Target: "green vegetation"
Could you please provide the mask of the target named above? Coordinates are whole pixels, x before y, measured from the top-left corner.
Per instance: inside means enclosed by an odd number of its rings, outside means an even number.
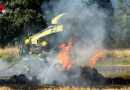
[[[112,18],[113,18],[113,23],[114,21],[115,27],[113,32],[114,34],[113,33],[114,44],[115,48],[130,48],[130,39],[129,41],[130,37],[130,6],[129,4],[130,0],[117,0],[117,4],[115,9],[114,14]]]
[[[24,35],[25,37],[29,36],[29,35],[32,31],[33,33],[37,32],[43,28],[45,27],[45,23],[42,12],[41,13],[40,5],[41,5],[43,0],[21,0],[23,1],[19,0],[10,0],[6,1],[2,0],[4,1],[0,1],[0,3],[3,3],[5,7],[5,10],[7,10],[7,13],[3,14],[3,16],[0,16],[0,44],[3,46],[7,45],[8,43],[13,44],[17,42],[21,39],[21,35]]]

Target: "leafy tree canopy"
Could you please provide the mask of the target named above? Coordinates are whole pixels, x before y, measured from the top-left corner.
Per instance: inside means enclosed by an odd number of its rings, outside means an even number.
[[[7,9],[7,13],[3,14],[1,14],[0,19],[0,44],[6,45],[8,42],[17,41],[21,35],[22,34],[24,34],[26,36],[30,33],[28,33],[29,31],[33,32],[37,32],[43,28],[45,27],[45,21],[44,21],[40,6],[41,6],[43,0],[10,0],[6,1],[8,0],[4,0],[0,2],[4,4],[6,11]]]

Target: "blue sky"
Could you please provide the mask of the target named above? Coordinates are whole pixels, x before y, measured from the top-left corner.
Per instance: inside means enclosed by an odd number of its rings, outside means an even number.
[[[116,4],[116,0],[110,0],[112,1],[112,4],[115,8]]]

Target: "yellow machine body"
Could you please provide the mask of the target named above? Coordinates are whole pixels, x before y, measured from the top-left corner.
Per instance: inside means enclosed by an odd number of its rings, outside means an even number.
[[[52,19],[51,24],[53,25],[50,26],[46,29],[45,29],[38,33],[30,37],[29,39],[31,43],[32,44],[36,44],[34,45],[38,44],[38,40],[43,37],[48,35],[51,34],[59,32],[62,32],[63,30],[63,25],[58,25],[58,20],[65,14],[61,14]]]
[[[42,32],[36,34],[29,38],[29,40],[30,40],[32,44],[38,44],[38,40],[42,37],[46,36],[50,34],[63,31],[63,26],[61,25],[57,26],[55,26],[51,28],[49,28],[45,30]]]

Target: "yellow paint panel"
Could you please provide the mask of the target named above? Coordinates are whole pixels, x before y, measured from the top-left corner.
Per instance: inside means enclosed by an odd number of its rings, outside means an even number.
[[[58,20],[65,14],[61,14],[52,19],[52,24],[58,24]]]
[[[31,39],[32,44],[37,44],[37,40],[41,37],[43,37],[49,34],[51,34],[51,29],[48,30],[44,32],[39,34]]]
[[[51,29],[45,31],[36,35],[31,39],[31,43],[33,44],[37,44],[37,40],[39,40],[39,38],[46,36],[50,34],[63,31],[63,25],[58,25],[60,26],[56,26]]]
[[[57,31],[63,31],[63,25],[61,25],[57,27]]]

